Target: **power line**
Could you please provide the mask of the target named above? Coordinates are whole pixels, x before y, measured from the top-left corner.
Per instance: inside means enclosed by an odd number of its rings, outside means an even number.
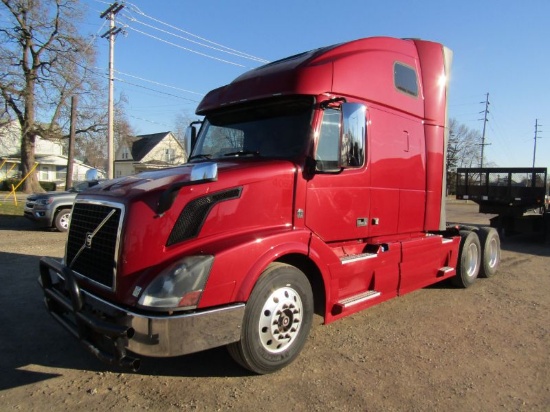
[[[221,53],[225,53],[240,58],[251,60],[260,63],[267,63],[270,61],[237,50],[196,35],[151,16],[143,12],[134,4],[127,2],[120,2],[112,4],[105,1],[95,0],[97,2],[103,4],[108,4],[109,8],[101,14],[101,18],[107,16],[109,11],[116,10],[117,13],[123,9],[125,10],[116,17],[121,17],[124,24],[122,28],[127,29],[167,44],[192,53],[228,64],[244,68],[244,65],[237,62],[221,58],[189,48],[136,28],[136,24],[158,31],[168,36],[173,36],[180,40],[186,41]],[[151,80],[131,74],[118,71],[113,69],[119,76],[109,75],[110,83],[115,81],[167,96],[188,101],[194,103],[198,103],[198,101],[162,91],[157,89],[130,82],[120,78],[122,76],[130,77],[141,82],[146,82],[157,86],[164,87],[186,93],[202,96],[204,94]],[[164,29],[155,24],[149,24],[141,19],[138,20],[133,14],[137,14],[156,23],[168,28],[169,30]],[[110,31],[104,34],[105,37],[120,33],[122,29],[117,28],[112,32]],[[92,71],[89,71],[95,75],[105,76]],[[93,41],[98,36],[94,36]]]
[[[146,14],[139,9],[135,4],[128,2],[128,6],[130,10],[134,11],[139,14],[156,22],[164,25],[170,28],[181,32],[185,34],[196,38],[200,40],[211,44],[217,47],[221,47],[229,52],[235,53],[243,57],[258,61],[264,63],[269,63],[269,61],[237,50],[220,44],[194,34],[179,28],[155,18]]]
[[[497,119],[494,115],[495,111],[495,107],[496,106],[492,105],[492,112],[489,113],[490,118],[489,127],[493,134],[495,136],[502,142],[495,147],[503,151],[508,161],[512,161],[513,157],[509,149],[512,147],[512,142],[508,139],[507,135],[502,132],[502,128]]]
[[[187,51],[215,60],[225,63],[240,67],[246,67],[244,65],[227,60],[208,55],[208,54],[196,51],[177,44],[163,39],[127,25],[124,28],[129,29],[146,36],[173,46],[181,49]]]
[[[227,49],[216,47],[196,41],[174,33],[168,31],[146,23],[136,19],[136,18],[124,14],[123,16],[129,20],[147,27],[175,37],[179,39],[193,43],[197,45],[211,49],[220,52],[229,54],[234,56],[251,60],[261,63],[268,63],[269,61],[262,59],[230,49]]]
[[[189,101],[194,103],[198,103],[200,101],[183,97],[173,94],[166,92],[164,92],[133,83],[124,80],[119,78],[115,78],[117,81],[133,86],[137,87],[154,92],[176,98]]]
[[[204,96],[204,94],[184,89],[169,85],[139,77],[134,75],[115,70],[115,72],[121,75],[127,76],[139,80],[153,84],[160,86],[169,88],[201,96]]]
[[[143,118],[131,115],[128,115],[128,117],[143,121],[147,122],[148,123],[159,125],[163,126],[170,127],[170,126],[164,123],[150,120],[148,119]]]

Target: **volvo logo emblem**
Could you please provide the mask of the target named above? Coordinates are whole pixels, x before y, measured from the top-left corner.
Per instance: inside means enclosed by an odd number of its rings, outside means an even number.
[[[90,249],[92,245],[93,233],[89,232],[86,233],[85,244],[86,248]]]
[[[95,236],[112,216],[116,213],[117,209],[113,208],[105,218],[98,225],[93,232],[88,232],[86,233],[84,242],[78,251],[73,258],[69,265],[69,268],[72,268],[75,262],[80,255],[84,249],[91,249],[94,236]]]

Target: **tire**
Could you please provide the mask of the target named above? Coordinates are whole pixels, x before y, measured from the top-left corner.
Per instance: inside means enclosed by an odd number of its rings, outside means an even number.
[[[56,229],[61,232],[65,232],[68,230],[70,222],[71,210],[72,209],[61,209],[56,215],[54,220],[54,224]]]
[[[501,256],[500,245],[500,238],[496,229],[487,227],[483,227],[479,229],[478,234],[481,246],[481,264],[479,276],[483,278],[488,278],[493,276],[496,274],[500,261]]]
[[[476,233],[471,231],[460,231],[461,240],[460,244],[457,269],[457,274],[451,279],[454,285],[461,288],[468,288],[474,283],[478,276],[480,270],[481,256],[481,248],[479,239]]]
[[[292,266],[280,263],[272,263],[262,274],[254,287],[246,306],[240,341],[229,345],[228,350],[233,359],[243,367],[258,374],[265,374],[274,372],[290,364],[298,355],[306,342],[312,322],[313,314],[313,295],[310,283],[304,273]]]

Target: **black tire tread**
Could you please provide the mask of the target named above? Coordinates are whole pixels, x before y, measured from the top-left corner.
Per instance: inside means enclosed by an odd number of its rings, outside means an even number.
[[[483,278],[489,278],[495,275],[497,271],[500,261],[500,238],[496,229],[491,227],[480,227],[477,233],[480,241],[481,247],[481,263],[479,276]],[[498,261],[495,267],[491,268],[486,260],[486,256],[488,251],[488,241],[492,237],[496,237],[499,251]]]
[[[458,262],[457,266],[456,275],[450,279],[454,286],[461,288],[467,288],[471,286],[475,281],[479,273],[479,268],[481,265],[481,259],[478,260],[478,272],[473,279],[470,278],[466,275],[464,265],[467,262],[464,262],[464,256],[463,251],[473,242],[477,243],[478,250],[478,257],[482,256],[481,255],[481,247],[478,236],[475,232],[467,230],[461,230],[460,232],[461,240],[459,250]]]
[[[268,266],[259,278],[251,294],[245,310],[245,316],[240,341],[228,345],[227,348],[230,355],[237,363],[246,369],[258,374],[265,374],[274,372],[282,368],[290,363],[297,357],[305,342],[311,326],[313,317],[313,293],[307,277],[295,267],[283,263],[275,262]],[[269,287],[286,278],[285,283],[294,281],[294,286],[298,286],[298,289],[304,288],[304,296],[302,296],[304,313],[300,339],[294,347],[290,348],[290,353],[285,358],[279,362],[264,362],[255,358],[259,358],[255,348],[255,342],[247,338],[247,323],[258,309],[258,306],[263,306],[262,297],[262,293]]]
[[[56,213],[54,220],[54,228],[60,232],[66,232],[67,230],[60,225],[60,220],[63,215],[68,213],[70,216],[71,210],[72,209],[61,209],[60,211]]]

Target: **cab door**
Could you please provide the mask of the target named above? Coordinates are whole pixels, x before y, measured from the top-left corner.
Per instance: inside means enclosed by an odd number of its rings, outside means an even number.
[[[316,173],[307,185],[305,222],[307,226],[325,242],[333,242],[367,238],[369,234],[369,217],[370,203],[369,188],[370,180],[366,163],[366,109],[364,105],[354,104],[343,104],[338,107],[327,107],[323,109],[317,130],[317,138],[315,151]]]

